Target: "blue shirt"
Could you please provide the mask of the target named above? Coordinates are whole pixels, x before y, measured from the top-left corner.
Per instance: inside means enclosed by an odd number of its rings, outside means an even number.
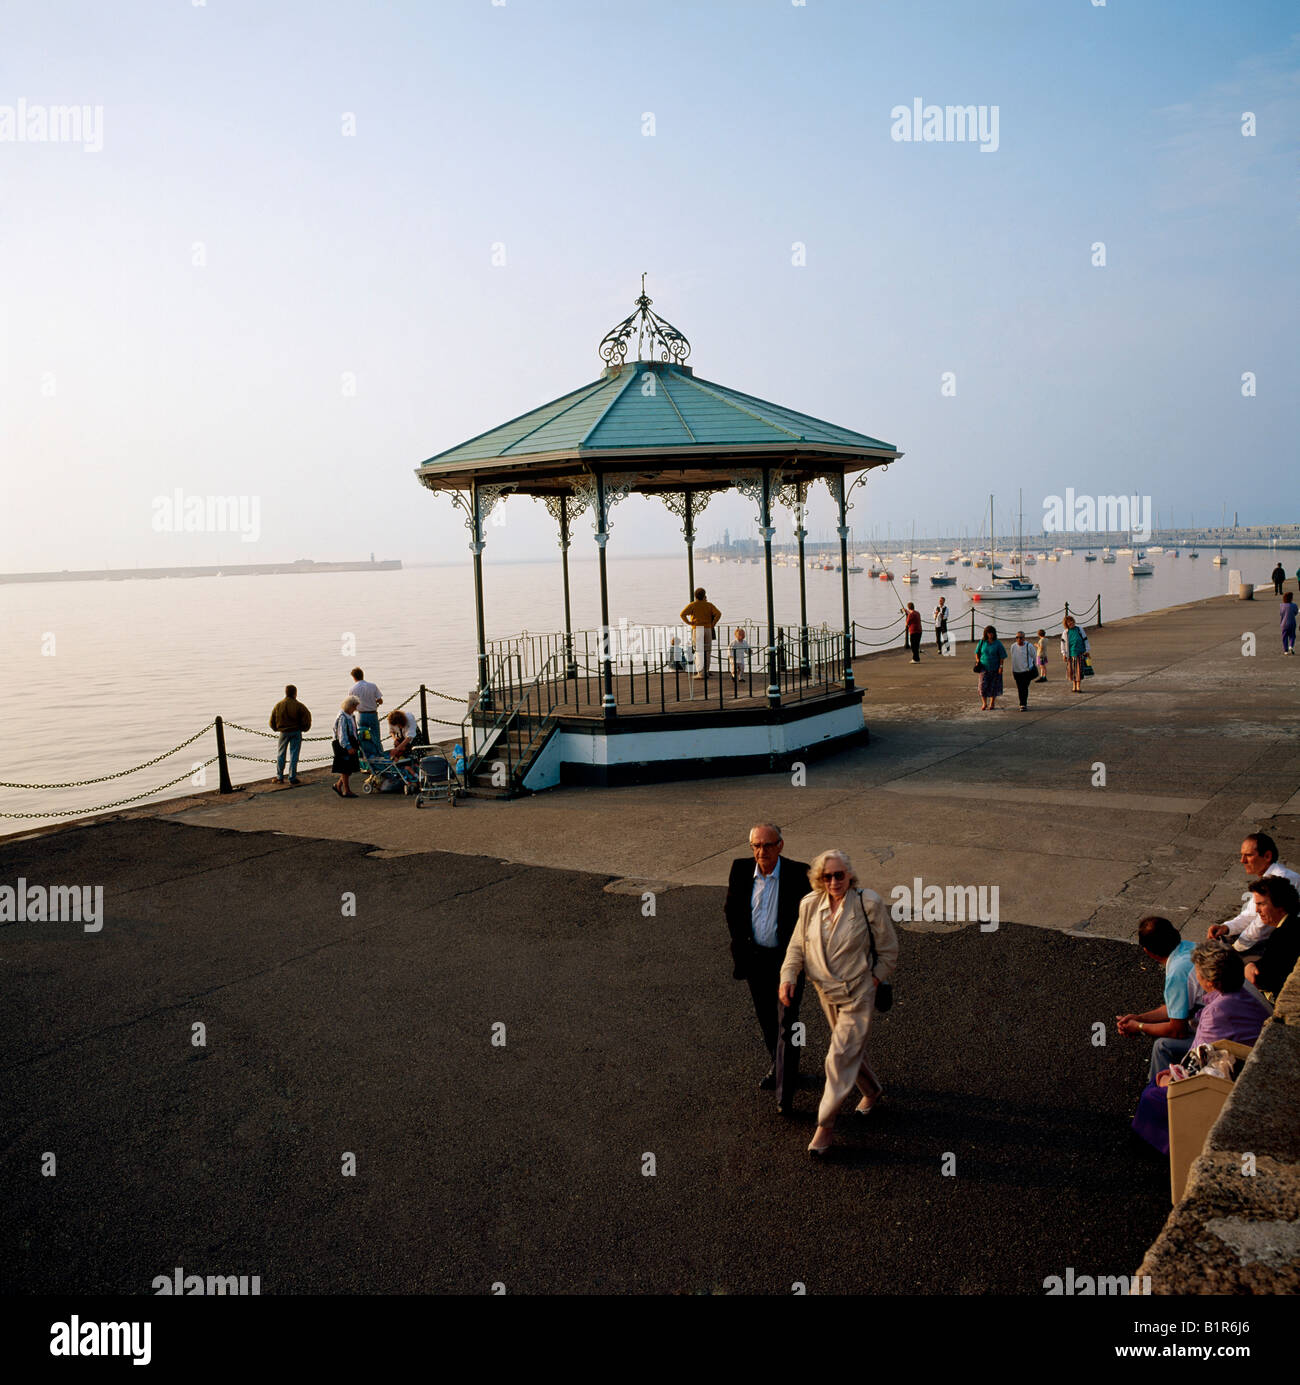
[[[1189,1020],[1193,1010],[1200,1001],[1201,991],[1192,962],[1192,954],[1195,944],[1189,940],[1182,941],[1167,960],[1165,970],[1164,997],[1168,1019]]]
[[[761,946],[774,948],[778,946],[777,921],[779,890],[780,857],[770,875],[764,876],[756,864],[751,906],[752,914],[752,929],[755,942]]]

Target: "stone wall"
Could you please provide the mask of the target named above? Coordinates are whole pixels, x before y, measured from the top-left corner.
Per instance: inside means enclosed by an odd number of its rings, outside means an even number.
[[[1231,1293],[1295,1294],[1300,1291],[1300,971],[1297,967],[1279,995],[1274,1017],[1265,1027],[1207,1139],[1205,1150],[1192,1166],[1184,1198],[1176,1205],[1137,1273],[1150,1276],[1152,1294]]]

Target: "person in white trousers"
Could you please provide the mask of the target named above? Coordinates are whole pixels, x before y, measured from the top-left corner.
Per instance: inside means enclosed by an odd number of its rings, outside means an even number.
[[[781,973],[779,993],[782,1004],[791,1004],[799,974],[804,971],[815,987],[832,1034],[825,1066],[826,1082],[818,1113],[818,1127],[808,1152],[823,1155],[833,1144],[834,1122],[844,1099],[855,1084],[863,1096],[855,1114],[868,1115],[878,1103],[884,1089],[864,1057],[878,985],[891,979],[897,963],[898,941],[882,898],[873,891],[861,889],[847,853],[837,849],[821,853],[808,869],[812,892],[801,901],[799,919],[789,943]],[[876,954],[873,968],[871,952],[873,940]]]

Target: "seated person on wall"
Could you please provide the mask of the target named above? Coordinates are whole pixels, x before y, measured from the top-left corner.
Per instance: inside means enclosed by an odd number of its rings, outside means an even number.
[[[1201,1004],[1202,995],[1191,960],[1194,945],[1190,940],[1184,941],[1172,922],[1159,916],[1147,916],[1139,923],[1138,942],[1147,956],[1159,962],[1164,970],[1164,1004],[1145,1013],[1117,1016],[1117,1026],[1120,1034],[1145,1036],[1153,1039],[1149,1078],[1183,1056],[1191,1044],[1193,1011]]]
[[[1246,976],[1264,995],[1270,1004],[1276,1004],[1277,997],[1300,957],[1300,893],[1290,881],[1277,876],[1268,876],[1250,885],[1259,918],[1268,931],[1252,956],[1246,959]]]
[[[1271,1008],[1246,981],[1244,964],[1240,954],[1225,942],[1215,940],[1199,944],[1193,949],[1192,960],[1196,978],[1207,998],[1198,1015],[1195,1038],[1197,1046],[1221,1040],[1232,1040],[1249,1046],[1255,1043],[1264,1024],[1271,1016]],[[1167,1089],[1171,1075],[1167,1068],[1155,1075],[1141,1095],[1132,1129],[1162,1154],[1169,1151]]]
[[[1277,844],[1272,837],[1261,831],[1249,835],[1241,842],[1240,863],[1250,876],[1261,877],[1281,876],[1300,890],[1300,874],[1281,863]],[[1224,923],[1212,925],[1207,932],[1207,938],[1227,938],[1239,951],[1249,952],[1268,935],[1270,929],[1259,920],[1256,910],[1255,896],[1248,891],[1244,909],[1237,915]]]

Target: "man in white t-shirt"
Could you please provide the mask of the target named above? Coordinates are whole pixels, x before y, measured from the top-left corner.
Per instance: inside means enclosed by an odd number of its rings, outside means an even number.
[[[351,670],[351,675],[354,679],[354,685],[348,694],[358,699],[358,725],[363,751],[369,756],[381,752],[382,744],[378,708],[383,702],[382,694],[376,685],[365,680],[363,669],[358,667]]]
[[[1276,843],[1267,833],[1259,832],[1244,839],[1241,845],[1240,861],[1250,877],[1281,876],[1300,890],[1300,874],[1281,864],[1278,859],[1278,848]],[[1248,893],[1246,906],[1237,916],[1223,923],[1212,925],[1207,932],[1207,938],[1231,938],[1237,951],[1247,951],[1271,931],[1258,916],[1255,896]]]

